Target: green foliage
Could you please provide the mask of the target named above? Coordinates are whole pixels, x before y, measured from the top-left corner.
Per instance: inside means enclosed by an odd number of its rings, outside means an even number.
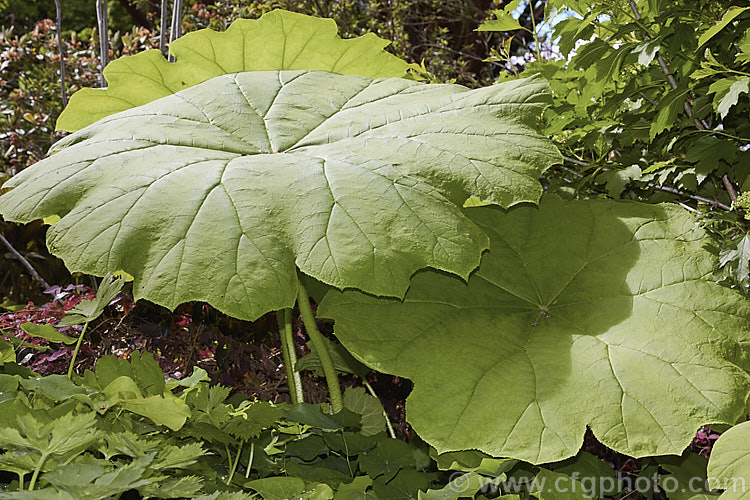
[[[538,210],[524,206],[506,212],[488,207],[473,209],[469,215],[490,237],[490,249],[466,286],[458,279],[432,271],[416,274],[403,301],[369,296],[357,291],[329,292],[318,309],[321,316],[335,319],[335,334],[354,355],[374,369],[410,378],[416,386],[407,400],[408,419],[420,436],[441,452],[475,448],[489,454],[540,463],[564,459],[578,453],[587,426],[608,447],[634,457],[680,452],[690,443],[698,426],[719,421],[733,425],[743,412],[750,385],[747,356],[741,347],[750,337],[748,304],[743,297],[710,280],[715,258],[704,249],[704,232],[694,229],[692,218],[678,207],[590,200],[565,203],[554,197],[544,197]]]
[[[725,490],[720,497],[721,500],[734,500],[747,499],[750,494],[750,450],[747,445],[750,441],[750,423],[744,422],[730,429],[723,434],[716,443],[708,464],[708,483],[711,488]]]
[[[135,354],[129,362],[109,356],[100,359],[95,370],[75,379],[75,384],[61,375],[27,379],[19,375],[0,375],[0,388],[5,396],[0,402],[0,468],[16,474],[19,480],[0,486],[5,489],[3,498],[101,499],[136,489],[143,497],[170,498],[199,498],[201,494],[222,498],[231,493],[259,491],[265,499],[290,498],[296,495],[313,499],[347,498],[355,492],[380,491],[380,498],[415,498],[418,489],[434,484],[441,475],[425,470],[430,464],[423,449],[385,436],[381,405],[358,389],[350,389],[345,395],[348,410],[333,416],[323,414],[319,405],[273,405],[267,402],[246,400],[233,404],[225,403],[229,388],[208,385],[205,372],[198,369],[188,379],[166,381],[150,353]],[[151,416],[133,407],[134,393],[150,394],[158,391],[153,382],[159,378],[164,389],[159,397],[179,402],[185,412],[180,426],[170,426],[168,420],[176,409],[153,406]],[[44,389],[66,383],[55,391]]]
[[[99,274],[121,268],[134,277],[134,295],[173,308],[188,300],[204,300],[236,318],[254,319],[270,311],[293,306],[297,295],[297,270],[337,288],[355,287],[378,295],[401,296],[409,285],[409,276],[418,269],[429,266],[466,277],[478,264],[488,238],[459,211],[467,197],[504,206],[538,199],[541,189],[535,178],[559,158],[557,151],[533,130],[534,122],[547,100],[546,86],[538,77],[471,91],[456,85],[433,86],[401,79],[380,80],[322,72],[249,72],[221,76],[149,104],[108,117],[56,143],[55,154],[12,178],[4,187],[15,187],[0,198],[0,211],[7,220],[24,221],[55,215],[63,217],[48,230],[48,247],[73,270]],[[95,244],[79,247],[93,229],[101,234]],[[181,213],[179,218],[160,209],[166,203]],[[220,226],[224,238],[213,237]],[[198,171],[204,182],[193,183]]]
[[[62,110],[62,104],[59,71],[60,63],[54,23],[48,19],[37,22],[30,31],[18,36],[13,29],[1,29],[0,34],[0,131],[0,182],[44,157],[51,144],[62,136],[54,132],[56,121]],[[84,87],[90,87],[98,84],[98,69],[97,50],[88,35],[74,32],[63,37],[66,67],[66,87],[70,94]],[[113,33],[113,56],[126,55],[153,46],[149,32],[134,30],[130,32]]]
[[[0,34],[0,119],[0,147],[2,154],[0,161],[0,181],[42,158],[51,144],[57,137],[54,133],[54,123],[62,108],[61,100],[54,97],[60,95],[59,58],[56,53],[57,45],[53,23],[49,20],[37,23],[33,30],[21,36],[15,36],[12,30],[3,30]],[[75,40],[66,40],[67,62],[70,66],[79,66],[80,70],[69,72],[66,83],[72,91],[94,83],[96,64],[93,51],[82,43]]]
[[[385,43],[373,37],[349,43],[336,38],[331,24],[279,11],[221,34],[199,32],[172,47],[179,62],[169,67],[156,52],[110,66],[111,90],[83,92],[70,108],[71,129],[89,125],[56,145],[55,155],[10,180],[0,210],[13,221],[60,216],[49,232],[51,246],[72,268],[100,274],[120,269],[134,276],[135,294],[172,307],[186,300],[205,300],[238,318],[250,318],[298,303],[316,352],[298,365],[322,370],[333,390],[336,371],[361,371],[343,355],[331,361],[299,282],[298,270],[341,290],[330,290],[320,305],[320,315],[335,317],[337,334],[360,362],[414,380],[407,418],[435,449],[438,468],[457,468],[465,474],[449,479],[432,469],[425,449],[385,437],[382,407],[361,389],[348,391],[332,415],[311,404],[224,403],[229,389],[208,386],[197,373],[187,381],[163,381],[152,357],[135,356],[128,362],[106,357],[81,379],[28,379],[12,371],[13,359],[3,345],[3,404],[14,414],[31,415],[22,429],[10,426],[4,445],[21,483],[31,474],[29,488],[53,497],[118,494],[128,488],[147,496],[243,495],[250,489],[267,498],[455,498],[478,495],[506,479],[531,478],[522,489],[502,487],[495,493],[523,499],[590,498],[603,492],[586,488],[577,476],[613,479],[607,467],[579,451],[587,426],[607,446],[635,457],[682,452],[699,424],[733,424],[745,413],[748,390],[748,303],[738,294],[713,282],[716,260],[692,218],[675,206],[592,200],[564,202],[550,194],[537,207],[498,208],[540,198],[536,178],[561,156],[536,130],[548,94],[540,78],[526,78],[471,92],[461,87],[380,78],[386,60],[402,75],[406,65],[381,51]],[[732,187],[749,185],[743,163],[748,125],[735,117],[747,109],[747,37],[729,33],[729,26],[743,30],[750,15],[741,8],[656,1],[567,6],[581,13],[555,29],[570,60],[534,63],[525,74],[550,78],[556,102],[545,114],[547,128],[573,165],[544,174],[546,189],[570,197],[625,197],[651,202],[684,195],[694,211],[743,206]],[[32,428],[43,438],[51,420],[88,417],[106,435],[67,456],[51,447],[17,452]],[[745,224],[731,213],[703,218],[723,239],[737,238]],[[738,240],[735,252],[724,248],[720,258],[729,277],[741,279],[749,263]],[[511,17],[514,1],[482,30],[523,28],[539,38],[531,3],[532,30]],[[680,484],[704,464],[693,459],[658,462]],[[363,47],[348,76],[309,69],[339,69],[332,60],[348,54],[343,45]],[[244,45],[267,31],[268,61],[256,52],[251,58],[269,66],[246,66]],[[539,468],[466,450],[532,461],[569,460]],[[100,310],[92,302],[78,311],[81,321]],[[424,64],[411,68],[428,81],[434,79]],[[304,46],[288,61],[286,49],[299,41]],[[209,54],[213,69],[190,54]],[[143,87],[144,75],[164,82]]]
[[[722,244],[737,235],[737,226],[745,223],[733,213],[722,213],[732,207],[734,192],[750,188],[746,145],[750,137],[746,116],[748,107],[747,34],[750,29],[750,12],[744,2],[688,1],[667,0],[630,2],[567,2],[552,0],[545,4],[549,20],[566,5],[569,16],[553,26],[563,58],[534,61],[523,75],[540,73],[550,80],[555,102],[546,112],[547,129],[566,157],[565,167],[545,176],[550,190],[565,196],[612,196],[651,202],[678,201],[706,215],[704,219]],[[730,276],[738,288],[746,290],[747,274]]]
[[[343,74],[382,77],[404,76],[407,68],[405,62],[382,50],[389,43],[371,34],[357,39],[343,40],[338,37],[335,22],[283,11],[276,10],[257,20],[237,20],[226,32],[220,33],[207,29],[190,33],[171,44],[169,50],[177,59],[176,64],[169,63],[159,51],[145,51],[131,58],[114,60],[104,71],[109,86],[105,89],[84,89],[73,97],[69,106],[61,115],[56,126],[58,130],[76,131],[114,113],[135,107],[174,93],[220,75],[246,71],[303,69],[332,71]],[[259,53],[255,48],[263,45],[263,51]]]

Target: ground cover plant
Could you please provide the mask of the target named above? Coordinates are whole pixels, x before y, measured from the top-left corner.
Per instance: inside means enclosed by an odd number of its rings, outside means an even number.
[[[404,76],[408,65],[382,53],[382,42],[372,37],[350,44],[336,38],[330,23],[280,11],[221,34],[196,33],[179,44],[185,54],[227,54],[232,65],[213,57],[214,73],[195,76],[188,56],[171,67],[156,51],[112,64],[112,88],[83,92],[66,111],[75,132],[55,146],[53,155],[6,182],[0,210],[6,219],[22,222],[46,218],[49,247],[73,270],[99,275],[117,271],[132,277],[134,295],[172,308],[187,301],[203,300],[234,317],[252,320],[276,310],[292,406],[226,399],[229,391],[206,384],[200,370],[185,380],[167,380],[148,354],[134,355],[130,362],[104,357],[84,377],[62,375],[38,378],[18,365],[13,347],[3,344],[5,409],[18,418],[3,428],[5,457],[16,476],[7,497],[107,497],[135,490],[142,496],[219,498],[252,490],[266,498],[457,498],[478,495],[562,498],[562,483],[576,499],[633,491],[597,458],[580,451],[587,433],[616,452],[646,458],[638,478],[655,474],[651,487],[678,499],[685,491],[711,497],[708,486],[726,490],[724,497],[747,494],[737,485],[748,475],[732,436],[743,434],[741,424],[720,438],[710,460],[692,455],[680,456],[704,423],[725,428],[745,419],[750,381],[747,372],[748,308],[743,295],[714,283],[715,256],[706,248],[709,239],[684,210],[672,206],[597,200],[564,201],[543,191],[536,179],[563,158],[536,129],[551,95],[538,75],[476,90],[359,74],[388,67]],[[307,289],[320,304],[319,316],[333,318],[336,336],[356,359],[372,368],[412,379],[416,387],[407,401],[407,418],[421,438],[408,444],[381,435],[388,423],[377,400],[360,389],[341,392],[336,372],[361,372],[358,363],[319,333]],[[81,304],[62,325],[93,322],[122,284],[106,275],[96,298]],[[297,371],[318,366],[328,383],[330,407],[304,404]],[[221,44],[252,45],[272,34],[283,43],[271,43],[266,66],[249,68]],[[297,363],[291,317],[296,303],[310,339],[312,354]],[[140,430],[169,444],[161,449],[111,445],[94,428],[134,443]],[[51,327],[27,326],[24,331],[53,343],[81,343],[85,327],[72,339]],[[331,72],[353,50],[385,62]],[[138,94],[126,76],[142,81],[149,70],[164,83]],[[62,428],[92,431],[66,443]],[[316,55],[309,68],[294,67],[307,50]],[[689,491],[696,476],[708,484]],[[82,491],[67,474],[89,484]],[[601,478],[593,488],[579,479]],[[261,447],[274,466],[263,465]],[[46,408],[57,420],[38,417]]]

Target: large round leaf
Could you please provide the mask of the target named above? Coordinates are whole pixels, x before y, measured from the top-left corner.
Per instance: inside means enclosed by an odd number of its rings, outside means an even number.
[[[224,33],[206,29],[189,33],[170,44],[169,49],[177,62],[170,63],[156,50],[145,51],[133,56],[120,58],[108,64],[103,73],[109,86],[105,89],[85,88],[73,95],[69,104],[60,116],[56,125],[58,130],[76,131],[114,113],[139,106],[223,74],[260,70],[320,70],[372,77],[400,77],[405,75],[408,66],[406,62],[383,50],[390,42],[370,33],[355,39],[342,40],[338,35],[335,21],[281,10],[273,10],[257,20],[237,19]]]
[[[714,445],[708,465],[708,483],[711,488],[725,490],[719,500],[750,500],[750,422],[744,422],[725,432]]]
[[[328,293],[319,308],[319,315],[335,319],[335,334],[352,353],[373,368],[413,379],[415,389],[407,401],[407,418],[419,434],[441,452],[468,449],[540,463],[570,458],[579,450],[587,425],[606,446],[635,457],[681,452],[689,444],[697,427],[705,423],[734,422],[744,409],[750,377],[736,364],[747,365],[739,344],[750,340],[750,305],[740,295],[710,280],[715,258],[703,248],[704,237],[687,214],[676,207],[605,201],[566,202],[544,197],[539,208],[519,207],[507,213],[492,207],[472,209],[471,216],[491,237],[490,250],[467,284],[454,277],[427,270],[416,275],[403,301],[374,298],[354,291]]]
[[[298,268],[316,279],[339,288],[354,287],[379,295],[404,296],[412,272],[429,266],[466,277],[477,266],[489,238],[461,212],[461,205],[469,196],[504,206],[539,199],[538,175],[560,157],[556,149],[533,129],[549,95],[542,79],[528,79],[472,91],[457,85],[428,85],[401,79],[375,80],[326,72],[274,71],[224,75],[146,105],[111,116],[58,142],[54,155],[21,172],[3,186],[15,188],[0,197],[0,211],[7,220],[22,222],[55,215],[63,217],[48,233],[49,248],[73,270],[96,274],[121,269],[135,277],[134,294],[170,307],[192,300],[205,300],[233,317],[253,319],[268,311],[294,305]]]

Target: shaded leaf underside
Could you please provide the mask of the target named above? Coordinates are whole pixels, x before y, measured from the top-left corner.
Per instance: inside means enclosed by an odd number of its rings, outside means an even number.
[[[371,77],[403,77],[409,64],[383,50],[390,42],[370,33],[358,38],[345,40],[338,37],[336,21],[275,9],[257,20],[237,19],[224,33],[206,29],[189,33],[170,44],[169,49],[177,61],[170,64],[158,50],[149,50],[130,57],[123,57],[111,62],[103,72],[109,86],[105,89],[86,88],[77,92],[59,118],[56,126],[58,130],[77,131],[109,115],[148,103],[223,74],[264,70],[319,70]]]
[[[298,270],[337,288],[355,287],[378,295],[403,296],[413,272],[428,266],[467,277],[487,247],[487,236],[462,213],[461,205],[469,197],[504,206],[538,199],[541,191],[537,176],[560,158],[556,148],[534,130],[535,122],[549,97],[543,79],[528,79],[471,91],[458,85],[428,85],[400,79],[372,79],[324,72],[272,71],[224,75],[146,105],[111,116],[58,142],[53,155],[13,177],[4,187],[15,188],[0,197],[0,211],[7,220],[25,222],[52,215],[63,217],[48,231],[48,246],[71,270],[100,275],[119,268],[134,276],[134,295],[173,308],[184,301],[203,300],[234,317],[251,320],[269,311],[294,305]]]
[[[419,435],[442,452],[467,448],[541,464],[576,455],[588,425],[602,443],[620,452],[637,457],[682,452],[702,423],[734,422],[742,412],[748,392],[748,376],[737,364],[747,367],[739,344],[748,342],[750,309],[741,296],[710,281],[715,258],[702,248],[702,237],[690,217],[675,207],[601,201],[565,202],[544,197],[539,210],[522,206],[507,213],[492,207],[473,209],[469,216],[490,235],[490,251],[467,283],[431,270],[416,274],[403,302],[393,299],[380,299],[353,291],[329,293],[319,307],[320,316],[335,319],[335,334],[352,353],[374,369],[413,379],[415,387],[407,402],[407,418]]]

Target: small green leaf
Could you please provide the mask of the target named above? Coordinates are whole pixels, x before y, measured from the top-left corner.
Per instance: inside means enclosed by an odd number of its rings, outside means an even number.
[[[95,372],[98,384],[103,389],[119,377],[126,377],[134,379],[134,376],[131,365],[127,360],[121,359],[111,355],[101,356],[96,362]]]
[[[0,365],[7,363],[16,363],[16,353],[12,343],[9,342],[1,337],[0,338]]]
[[[311,465],[302,464],[291,460],[285,462],[285,471],[289,476],[301,479],[307,482],[314,482],[327,484],[336,489],[342,482],[351,480],[352,478],[347,461],[340,457],[329,457],[318,461]]]
[[[380,500],[401,500],[412,499],[418,496],[419,492],[428,490],[430,483],[431,475],[408,468],[399,471],[394,478],[388,481],[386,476],[380,476],[373,481],[373,494]]]
[[[200,367],[194,366],[193,369],[193,373],[188,377],[180,379],[169,378],[165,383],[167,388],[172,389],[176,387],[185,387],[187,390],[195,387],[201,382],[210,380],[208,373]]]
[[[145,498],[196,498],[203,484],[203,479],[196,476],[189,475],[179,477],[169,478],[145,485],[137,488],[138,492]]]
[[[344,407],[362,416],[361,421],[361,433],[366,436],[376,435],[386,430],[386,420],[383,407],[378,399],[371,395],[366,393],[364,388],[358,387],[351,387],[344,391],[343,400]]]
[[[322,434],[328,447],[332,450],[345,455],[352,457],[374,449],[382,436],[365,436],[358,432],[329,432]]]
[[[125,376],[119,376],[104,387],[102,392],[111,399],[120,400],[134,399],[143,397],[140,389],[135,381],[131,377]]]
[[[504,11],[496,10],[494,12],[497,18],[496,19],[485,21],[476,30],[482,32],[486,31],[499,32],[511,31],[521,29],[529,31],[519,23],[517,19],[513,18],[512,15]]]
[[[123,402],[123,408],[132,412],[151,419],[157,424],[165,426],[172,430],[176,431],[180,429],[191,415],[191,410],[183,400],[170,395],[152,396],[144,398],[133,399],[129,399]]]
[[[411,449],[408,444],[396,439],[389,438],[381,441],[375,449],[359,456],[359,461],[360,469],[372,478],[384,475],[386,482],[390,481],[401,469],[415,466],[415,459]]]
[[[662,132],[669,129],[675,125],[678,114],[682,112],[687,97],[689,93],[689,89],[685,88],[678,88],[669,92],[661,101],[658,106],[659,110],[654,120],[651,125],[649,132],[649,136],[652,140]]]
[[[244,401],[237,409],[232,412],[233,418],[226,426],[224,430],[236,438],[243,440],[248,440],[256,437],[266,428],[272,427],[282,418],[282,413],[280,409],[265,401]]]
[[[103,312],[106,306],[115,298],[122,288],[125,282],[124,278],[114,278],[111,274],[107,273],[102,279],[98,290],[94,299],[86,299],[81,301],[74,307],[66,312],[66,317],[58,323],[62,326],[68,326],[92,321],[100,316]]]
[[[733,274],[735,279],[740,283],[750,285],[750,233],[741,233],[733,238],[722,247],[719,254],[720,263],[720,267]]]
[[[614,198],[619,198],[627,185],[633,180],[639,179],[641,175],[641,168],[637,165],[631,165],[622,169],[613,169],[600,173],[596,178],[606,183],[606,189],[608,194]]]
[[[202,443],[189,443],[181,446],[169,445],[162,447],[159,450],[150,467],[156,470],[177,469],[186,468],[194,463],[202,456],[208,454],[202,447]]]
[[[49,323],[41,325],[28,322],[20,325],[20,328],[29,335],[33,337],[46,339],[50,342],[57,343],[72,344],[76,343],[77,339],[66,335],[59,331]]]
[[[26,379],[20,379],[19,382],[26,390],[37,392],[55,401],[64,401],[78,394],[85,394],[85,390],[71,381],[67,376],[57,374],[47,375],[49,376]]]
[[[487,21],[480,25],[477,31],[510,31],[520,29],[530,32],[527,28],[523,27],[516,18],[514,18],[512,14],[516,11],[520,3],[520,0],[512,0],[500,10],[494,10],[493,12],[497,19]]]
[[[742,13],[750,8],[750,7],[746,7],[732,6],[724,13],[720,21],[715,25],[711,27],[700,36],[698,40],[698,48],[703,45],[722,30],[733,20]]]
[[[305,483],[302,479],[295,477],[280,477],[271,477],[249,481],[244,484],[244,487],[252,489],[260,493],[264,500],[287,500],[298,497],[305,490]]]
[[[7,452],[0,455],[0,470],[20,474],[26,474],[34,471],[38,462],[37,457],[24,451],[19,453]]]
[[[130,362],[135,380],[145,395],[160,395],[164,393],[165,389],[165,381],[164,374],[152,353],[148,352],[141,353],[135,350],[131,355]]]
[[[700,184],[709,174],[718,170],[724,165],[733,165],[736,160],[739,150],[734,141],[707,136],[709,137],[702,137],[691,145],[686,152],[688,159],[695,164],[696,175],[700,175],[699,182]]]
[[[329,450],[323,438],[318,435],[312,435],[292,442],[287,445],[285,451],[284,456],[289,457],[297,457],[308,462],[313,460],[318,456],[327,454]]]
[[[750,85],[750,77],[742,76],[734,76],[718,80],[711,84],[707,93],[714,93],[713,104],[715,111],[721,115],[722,119],[725,118],[732,106],[736,105],[741,94],[748,94]]]
[[[739,54],[736,57],[736,62],[743,64],[747,64],[750,60],[750,30],[747,30],[738,44],[738,47],[740,50]]]
[[[339,487],[332,500],[378,500],[371,493],[367,493],[367,489],[371,486],[373,482],[371,478],[367,476],[358,476],[348,483],[342,483]]]
[[[89,413],[76,416],[69,414],[45,423],[29,415],[22,415],[17,417],[18,428],[0,427],[0,447],[10,451],[23,452],[33,451],[41,457],[46,457],[63,461],[69,460],[86,450],[90,446],[100,439],[100,434],[95,428],[95,413]]]

